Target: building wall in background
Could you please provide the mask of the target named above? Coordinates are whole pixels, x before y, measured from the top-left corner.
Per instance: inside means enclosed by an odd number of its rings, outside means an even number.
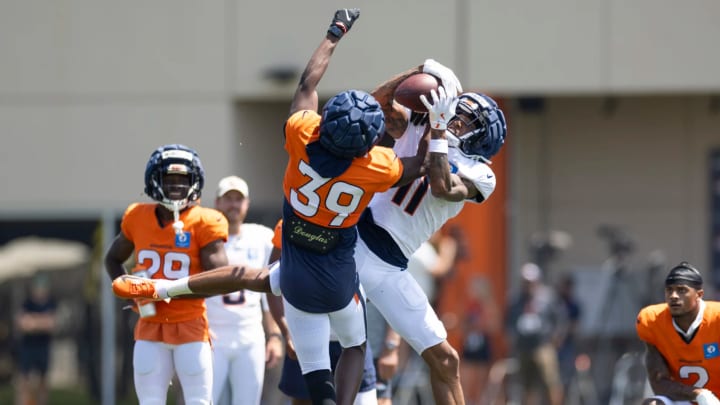
[[[594,232],[599,223],[625,224],[639,239],[638,256],[662,247],[673,261],[685,258],[705,266],[707,254],[707,153],[719,143],[717,103],[710,97],[720,90],[720,54],[713,51],[720,26],[716,24],[720,3],[708,0],[685,4],[663,0],[573,2],[566,0],[503,2],[458,0],[441,4],[429,0],[371,1],[363,2],[361,20],[337,50],[320,90],[323,99],[345,87],[369,89],[391,75],[432,57],[454,68],[468,89],[482,89],[508,99],[513,151],[508,181],[511,186],[509,208],[513,260],[523,260],[525,238],[536,229],[561,228],[573,234],[576,244],[561,259],[560,266],[602,262],[606,249]],[[336,7],[338,2],[268,2],[161,0],[150,3],[70,0],[39,2],[12,0],[0,3],[0,135],[4,146],[0,150],[0,215],[26,217],[36,212],[114,209],[119,213],[132,201],[143,200],[143,170],[151,150],[164,143],[184,143],[199,150],[208,174],[204,202],[211,205],[217,180],[232,171],[248,178],[254,207],[279,214],[279,183],[285,163],[281,132],[298,74],[320,39]],[[543,112],[528,112],[513,107],[513,98],[529,94],[548,97]],[[287,82],[271,75],[279,70],[292,76]],[[632,97],[644,92],[655,96]]]
[[[699,92],[720,90],[720,54],[711,51],[719,34],[720,2],[701,0],[687,4],[664,0],[638,0],[630,4],[622,0],[594,0],[580,3],[568,0],[498,2],[486,0],[458,0],[439,3],[430,0],[368,1],[361,3],[361,19],[337,52],[321,90],[327,95],[348,87],[369,88],[390,73],[433,57],[454,67],[468,87],[480,87],[503,94],[689,91]],[[135,2],[93,2],[78,0],[43,2],[5,0],[0,6],[0,49],[4,68],[0,72],[0,93],[5,101],[43,96],[65,102],[69,96],[115,98],[202,99],[209,96],[233,94],[243,98],[265,98],[286,99],[292,92],[295,79],[284,82],[270,78],[277,70],[299,74],[336,8],[349,5],[326,0],[312,2],[280,1],[271,2],[160,0],[148,4]]]
[[[599,266],[608,254],[607,244],[597,234],[597,226],[604,224],[622,226],[636,241],[636,251],[631,262],[644,263],[652,251],[661,249],[672,264],[687,260],[707,270],[709,255],[709,152],[720,143],[720,112],[714,99],[707,97],[662,97],[581,98],[550,98],[541,112],[526,112],[516,107],[511,111],[512,165],[510,178],[512,227],[515,237],[513,269],[517,269],[521,261],[527,259],[527,238],[536,230],[561,230],[572,234],[574,244],[558,260],[556,267],[561,270],[581,266]]]

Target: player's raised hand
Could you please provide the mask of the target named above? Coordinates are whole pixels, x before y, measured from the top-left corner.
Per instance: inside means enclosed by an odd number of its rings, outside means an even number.
[[[431,90],[432,105],[424,94],[420,96],[420,100],[424,104],[428,111],[431,128],[437,130],[446,130],[448,122],[455,116],[458,99],[447,94],[443,86],[438,86],[438,91]]]
[[[360,14],[360,10],[357,8],[350,9],[343,9],[337,10],[330,26],[328,32],[338,38],[342,38],[343,35],[349,31],[355,21],[359,18]]]
[[[460,81],[451,69],[432,59],[427,59],[422,66],[422,70],[424,73],[428,73],[440,79],[444,88],[449,97],[455,97],[463,91]]]

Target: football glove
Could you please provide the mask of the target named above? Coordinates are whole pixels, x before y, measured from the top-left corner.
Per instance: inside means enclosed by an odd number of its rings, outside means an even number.
[[[695,401],[696,401],[698,405],[720,405],[720,401],[711,391],[706,389],[702,389],[700,393],[696,397]]]
[[[447,67],[432,59],[428,59],[423,63],[422,72],[430,74],[440,79],[444,88],[445,88],[446,92],[449,97],[455,97],[464,91],[459,80],[453,71]]]
[[[458,99],[447,95],[443,86],[439,86],[437,92],[434,90],[431,91],[432,103],[431,105],[424,94],[420,96],[420,100],[428,110],[431,128],[437,130],[446,130],[448,122],[455,116]]]
[[[340,38],[349,31],[355,21],[359,18],[360,11],[357,7],[352,9],[343,9],[337,10],[330,26],[327,32],[338,38]]]

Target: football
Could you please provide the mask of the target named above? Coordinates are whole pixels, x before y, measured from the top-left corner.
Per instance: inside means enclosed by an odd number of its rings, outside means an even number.
[[[430,94],[431,90],[437,90],[439,83],[435,76],[425,73],[418,73],[408,77],[397,86],[394,95],[395,101],[414,111],[423,112],[427,112],[425,105],[421,102],[419,97],[424,94],[431,103],[432,101]]]

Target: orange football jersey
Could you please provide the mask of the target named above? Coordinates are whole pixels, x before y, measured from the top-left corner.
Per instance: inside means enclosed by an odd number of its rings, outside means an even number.
[[[128,207],[122,220],[121,229],[125,237],[134,244],[136,268],[132,271],[146,270],[151,278],[173,280],[203,272],[200,256],[200,249],[216,240],[226,241],[228,237],[228,223],[223,214],[214,209],[198,206],[191,206],[180,213],[180,219],[184,225],[182,235],[176,235],[171,222],[162,228],[155,214],[156,203],[133,204]],[[140,319],[135,330],[136,339],[158,340],[176,344],[183,342],[167,341],[181,339],[177,336],[167,336],[169,331],[159,331],[159,324],[184,322],[206,317],[204,299],[199,299],[175,299],[167,303],[163,301],[155,302],[157,315]],[[198,333],[202,332],[202,325],[195,325],[190,332],[197,337]]]
[[[309,164],[309,158],[306,151],[307,145],[318,140],[320,117],[316,111],[303,110],[295,113],[287,121],[285,129],[286,136],[285,147],[289,155],[289,159],[284,178],[283,186],[285,197],[297,215],[314,224],[326,227],[347,228],[356,224],[361,214],[375,193],[387,190],[399,180],[402,174],[402,164],[392,149],[378,146],[373,147],[365,156],[355,159],[345,172],[335,178],[322,178]]]
[[[655,346],[665,359],[673,379],[688,385],[711,390],[716,395],[720,395],[720,302],[705,301],[706,306],[703,315],[702,322],[695,335],[690,342],[685,342],[674,328],[670,312],[666,303],[648,306],[642,309],[637,318],[636,328],[639,338],[643,341]]]

